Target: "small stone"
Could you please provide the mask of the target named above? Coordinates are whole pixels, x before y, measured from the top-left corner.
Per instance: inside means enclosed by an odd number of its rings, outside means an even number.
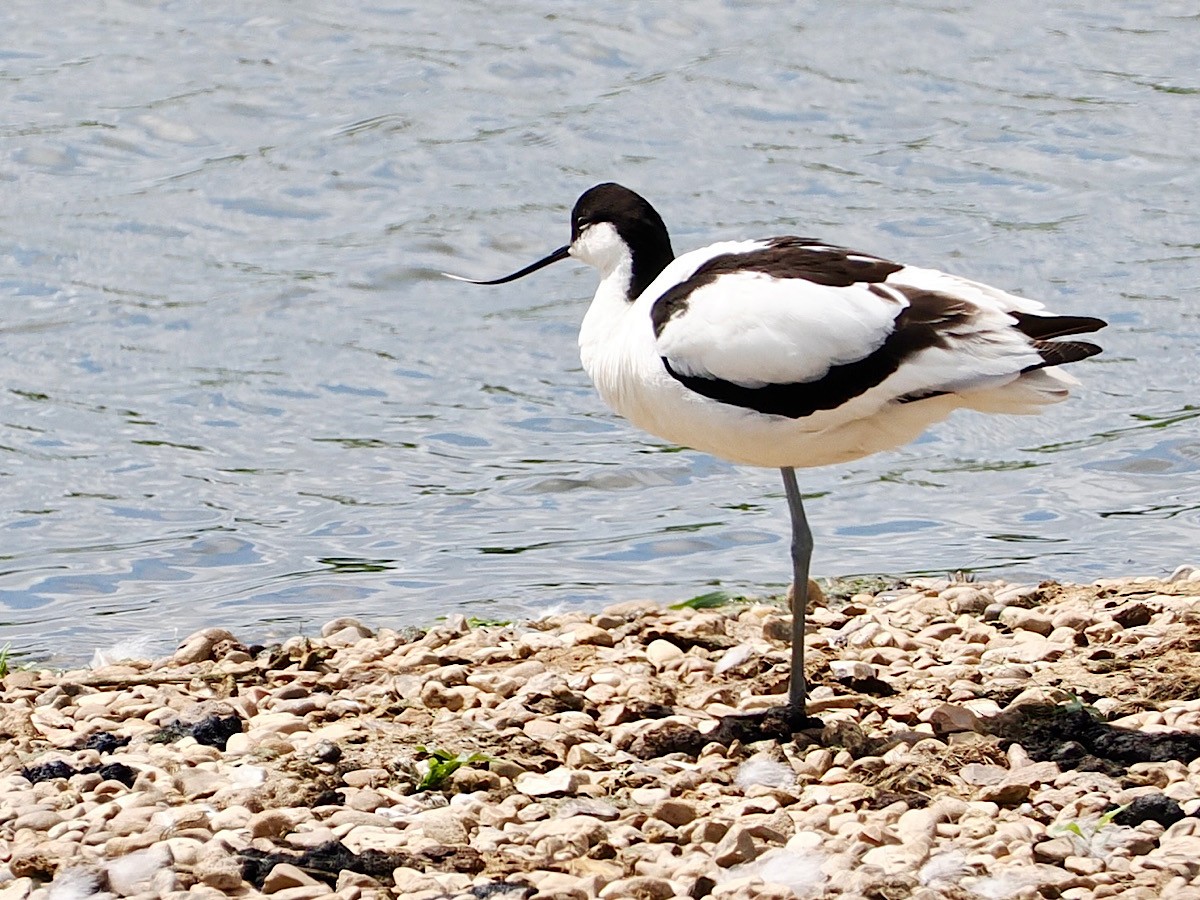
[[[704,817],[695,821],[682,829],[680,835],[681,843],[717,843],[729,832],[729,823]]]
[[[612,821],[620,818],[620,810],[612,804],[603,800],[587,798],[572,798],[564,801],[559,808],[559,815],[565,817],[578,815],[587,816],[607,821]]]
[[[156,829],[151,831],[129,835],[110,838],[104,845],[105,857],[114,858],[143,850],[159,842],[162,838],[162,833]]]
[[[228,778],[220,773],[204,769],[189,768],[182,771],[175,777],[175,785],[179,792],[189,799],[193,799],[210,796],[229,784]]]
[[[578,625],[569,632],[576,644],[591,645],[605,647],[614,647],[614,639],[612,633],[606,629],[598,627],[593,624],[585,622]]]
[[[321,635],[326,638],[351,628],[356,633],[358,638],[368,638],[373,636],[373,632],[355,618],[349,617],[339,617],[328,622],[321,628]]]
[[[670,900],[676,896],[676,889],[668,879],[643,876],[635,876],[612,881],[600,891],[599,896],[603,900],[664,900]]]
[[[591,748],[584,744],[576,744],[568,748],[565,761],[570,768],[580,769],[584,768],[603,767],[605,763],[604,757],[600,756]]]
[[[35,809],[17,817],[11,824],[13,831],[24,829],[42,832],[48,831],[63,821],[62,816],[53,810],[41,809]]]
[[[1044,862],[1060,863],[1076,853],[1074,843],[1065,837],[1059,837],[1037,843],[1033,847],[1034,857]]]
[[[1063,860],[1062,865],[1065,870],[1081,875],[1088,876],[1093,875],[1103,870],[1105,866],[1104,861],[1094,857],[1068,856]]]
[[[219,845],[209,844],[201,853],[193,869],[193,873],[198,880],[208,886],[224,892],[240,888],[243,884],[242,872],[240,863]]]
[[[295,825],[292,815],[280,809],[269,809],[251,816],[246,825],[251,838],[264,838],[277,839],[289,833]]]
[[[987,786],[999,784],[1008,776],[1009,770],[1001,766],[995,765],[971,763],[963,766],[960,771],[960,777],[969,784],[977,786]]]
[[[278,863],[273,867],[264,880],[262,891],[266,894],[273,894],[291,888],[324,885],[293,864],[285,863]]]
[[[172,657],[172,661],[179,665],[186,665],[214,659],[222,648],[242,647],[231,632],[221,628],[209,628],[194,633],[182,642]]]
[[[156,811],[153,807],[142,806],[132,806],[121,810],[107,822],[107,830],[112,834],[118,836],[126,836],[145,831]]]
[[[354,787],[366,787],[386,784],[390,776],[388,770],[381,768],[366,768],[349,771],[343,774],[342,779],[347,786]]]
[[[376,879],[368,875],[343,869],[338,875],[335,889],[337,893],[349,897],[354,897],[348,889],[359,888],[363,890],[363,898],[369,896],[368,892],[373,891],[382,897],[381,883]]]
[[[537,891],[529,900],[585,900],[589,897],[588,882],[584,879],[577,876],[564,873],[551,871],[543,873],[536,873],[531,876],[537,879],[535,883]],[[504,900],[504,894],[499,894],[500,900]]]
[[[1050,619],[1040,610],[1030,609],[1014,606],[1008,606],[1001,613],[999,617],[1000,622],[1015,631],[1020,630],[1031,631],[1047,637],[1054,629]]]
[[[1095,617],[1089,610],[1069,608],[1056,613],[1051,619],[1051,624],[1055,629],[1065,627],[1077,632],[1081,632],[1095,623]]]
[[[200,839],[188,837],[169,837],[164,842],[170,851],[173,861],[177,865],[190,867],[194,866],[204,845]]]
[[[459,693],[451,690],[444,684],[436,680],[427,680],[422,686],[420,692],[421,703],[428,709],[446,709],[452,711],[462,710],[463,698]]]
[[[564,837],[570,839],[578,839],[589,847],[599,842],[605,835],[605,825],[600,819],[586,815],[573,815],[548,819],[538,823],[528,835],[530,841],[535,843],[547,838]]]
[[[666,799],[660,801],[653,807],[651,815],[673,826],[678,827],[692,822],[696,817],[697,813],[694,805],[687,801],[676,799]]]
[[[994,597],[996,602],[1004,606],[1019,606],[1028,608],[1033,606],[1040,593],[1038,585],[1029,584],[1023,585],[1017,584],[1015,585],[1006,585],[996,590]]]
[[[0,887],[0,900],[26,900],[32,893],[36,884],[32,878],[26,877],[20,877]]]
[[[538,797],[559,794],[571,794],[575,793],[580,783],[580,774],[562,766],[544,774],[535,772],[525,772],[516,777],[514,784],[517,791],[528,796]]]
[[[1012,807],[1024,802],[1029,798],[1031,787],[1027,782],[1007,780],[997,784],[988,785],[981,788],[978,795],[980,800],[995,803],[1001,806]]]
[[[329,647],[338,648],[351,647],[370,635],[364,635],[359,627],[348,627],[324,636],[324,641]]]
[[[1009,752],[1011,768],[1007,780],[1032,786],[1043,784],[1051,784],[1061,775],[1061,771],[1057,763],[1048,761],[1018,765],[1017,755],[1013,753],[1013,748],[1020,745],[1011,745]]]
[[[830,673],[835,679],[845,682],[863,681],[877,677],[876,668],[871,664],[858,660],[834,660],[829,662]]]
[[[1152,610],[1144,604],[1139,602],[1132,602],[1119,607],[1111,612],[1112,619],[1124,628],[1130,628],[1143,626],[1150,623],[1152,616]]]
[[[647,659],[657,668],[662,668],[670,663],[683,657],[684,653],[682,649],[672,642],[660,638],[652,641],[647,647],[645,653]]]
[[[426,838],[447,846],[465,845],[468,841],[468,832],[458,815],[450,809],[436,809],[419,815],[415,820],[415,824],[419,825]]]
[[[730,828],[713,849],[713,860],[719,866],[724,868],[741,863],[748,862],[756,858],[760,852],[749,830],[736,824]]]
[[[957,614],[979,615],[984,612],[991,600],[990,596],[980,589],[965,585],[959,585],[948,588],[940,594],[941,598],[949,603],[951,610]]]
[[[332,900],[337,900],[336,895],[331,894],[329,886],[325,884],[319,883],[315,885],[299,886],[283,889],[270,896],[276,900]],[[190,893],[186,900],[192,900]],[[437,896],[445,896],[443,893]]]
[[[488,791],[498,789],[502,786],[501,778],[494,773],[485,769],[464,766],[453,773],[449,782],[450,790],[456,793],[466,794],[478,791]]]
[[[407,897],[418,895],[424,891],[436,891],[438,897],[443,895],[441,888],[433,876],[410,867],[398,867],[392,871],[392,877],[396,894],[400,897]]]
[[[933,727],[935,734],[947,734],[955,732],[974,731],[978,730],[979,720],[971,711],[961,706],[948,703],[944,703],[920,714],[921,720],[929,722]]]

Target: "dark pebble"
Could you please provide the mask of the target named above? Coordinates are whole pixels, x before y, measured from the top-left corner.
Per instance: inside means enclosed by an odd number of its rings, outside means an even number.
[[[149,740],[161,743],[168,743],[186,737],[194,737],[197,742],[224,750],[230,736],[243,732],[243,721],[236,715],[224,717],[214,715],[193,723],[174,722],[164,727]]]
[[[78,773],[74,767],[58,759],[58,761],[28,767],[21,770],[21,775],[33,783],[37,783],[62,778],[69,778]]]
[[[95,750],[101,753],[110,753],[129,744],[130,737],[121,737],[103,732],[97,732],[88,736],[83,745],[83,749]]]
[[[136,772],[130,767],[122,763],[110,763],[93,768],[104,780],[111,780],[119,782],[130,788],[132,787],[136,777]],[[91,767],[86,771],[92,771]]]
[[[1154,821],[1166,828],[1185,817],[1185,813],[1178,802],[1160,793],[1140,796],[1133,800],[1128,807],[1115,816],[1113,820],[1117,824],[1127,826],[1136,826],[1145,821]]]
[[[335,790],[325,790],[314,798],[311,804],[312,807],[329,806],[340,806],[344,804],[345,800],[343,794]]]

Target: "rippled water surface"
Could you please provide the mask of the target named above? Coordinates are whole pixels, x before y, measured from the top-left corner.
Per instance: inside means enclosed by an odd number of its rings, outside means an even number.
[[[1034,419],[959,414],[909,447],[851,465],[803,472],[819,575],[979,570],[1021,579],[1163,572],[1195,558],[1200,502],[1200,212],[1200,20],[1192,3],[845,3],[526,3],[111,2],[70,17],[54,4],[17,0],[0,13],[0,370],[0,639],[25,656],[70,662],[127,639],[162,649],[197,626],[224,624],[248,639],[286,638],[346,612],[378,625],[425,624],[450,611],[495,618],[644,597],[673,601],[712,589],[777,593],[787,581],[787,521],[778,473],[737,467],[645,437],[604,409],[579,366],[574,336],[596,282],[593,271],[565,263],[505,288],[478,288],[439,279],[438,270],[499,276],[566,242],[568,210],[583,188],[616,179],[646,194],[665,216],[679,251],[719,239],[797,232],[952,271],[1046,300],[1058,311],[1107,317],[1103,356],[1072,368],[1084,383],[1073,399]]]

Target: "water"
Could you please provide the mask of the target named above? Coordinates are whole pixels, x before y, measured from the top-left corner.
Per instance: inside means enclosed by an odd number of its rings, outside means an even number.
[[[1187,3],[717,3],[447,3],[391,4],[107,2],[70,18],[53,4],[16,0],[0,16],[0,370],[0,638],[25,657],[68,663],[129,639],[159,651],[197,627],[220,624],[256,641],[309,632],[347,612],[376,625],[426,624],[451,611],[498,618],[642,597],[675,601],[713,588],[767,594],[786,584],[787,521],[777,472],[740,469],[645,437],[604,410],[578,364],[574,337],[596,276],[566,263],[506,288],[477,288],[438,279],[437,271],[502,275],[566,242],[569,206],[593,182],[616,179],[644,193],[664,213],[679,251],[723,238],[798,232],[970,276],[1043,299],[1059,312],[1105,316],[1104,356],[1073,368],[1085,383],[1072,400],[1035,419],[959,414],[912,446],[851,465],[803,472],[819,575],[973,570],[1021,579],[1163,572],[1197,557],[1200,447],[1194,349],[1199,346],[1200,18]]]

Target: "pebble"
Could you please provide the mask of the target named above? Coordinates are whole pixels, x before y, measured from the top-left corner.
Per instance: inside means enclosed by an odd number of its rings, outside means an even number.
[[[1009,606],[1003,609],[999,616],[999,621],[1013,630],[1026,630],[1048,637],[1054,629],[1051,619],[1044,613],[1038,610]]]
[[[656,668],[663,668],[673,662],[682,658],[684,654],[683,650],[676,644],[663,639],[655,639],[646,647],[645,656]]]
[[[767,605],[672,611],[637,601],[591,616],[576,612],[521,626],[471,627],[461,615],[414,639],[340,616],[313,638],[288,640],[268,666],[227,630],[209,628],[187,638],[170,658],[115,668],[111,686],[89,673],[23,671],[9,674],[0,724],[17,750],[0,761],[0,900],[49,900],[45,886],[60,871],[92,872],[93,885],[136,900],[202,900],[263,895],[282,900],[506,896],[485,867],[497,860],[514,895],[538,898],[883,896],[896,891],[931,900],[952,883],[977,896],[1186,897],[1200,873],[1200,759],[1123,765],[1108,775],[1046,760],[1041,748],[997,741],[989,721],[1029,703],[1061,704],[1054,685],[1090,690],[1119,727],[1153,733],[1200,730],[1200,701],[1184,700],[1149,667],[1121,668],[1126,659],[1156,660],[1187,646],[1200,589],[1191,569],[1171,583],[1111,581],[1087,587],[930,580],[813,609],[809,631],[811,701],[825,732],[793,741],[705,743],[721,716],[779,705],[785,685],[790,617]],[[298,855],[337,841],[350,851],[405,854],[415,862],[379,879],[345,870],[333,891]],[[241,727],[222,748],[187,738],[161,743],[150,739],[166,723],[235,715]],[[244,881],[240,853],[253,849],[283,854],[255,885]],[[463,763],[435,785],[420,783],[439,750]],[[123,745],[77,750],[97,732],[131,739]],[[130,768],[133,784],[96,771],[72,773],[117,762]],[[32,784],[19,771],[40,764],[59,776]],[[1129,711],[1119,697],[1152,698],[1157,708]],[[1128,804],[1124,819],[1101,820],[1112,804]],[[1190,662],[1166,658],[1178,679]],[[324,672],[304,667],[327,652]],[[221,680],[229,666],[250,676]],[[810,881],[793,890],[800,869]]]
[[[712,856],[715,863],[722,868],[726,868],[755,859],[761,851],[749,829],[739,824],[733,824],[726,832],[713,849]]]
[[[655,804],[652,810],[651,815],[673,826],[681,826],[692,822],[697,817],[697,810],[694,803],[678,799],[662,799]]]
[[[533,772],[524,772],[515,779],[514,786],[520,793],[533,797],[539,797],[560,794],[571,794],[575,792],[581,780],[580,774],[563,766],[544,774]]]

